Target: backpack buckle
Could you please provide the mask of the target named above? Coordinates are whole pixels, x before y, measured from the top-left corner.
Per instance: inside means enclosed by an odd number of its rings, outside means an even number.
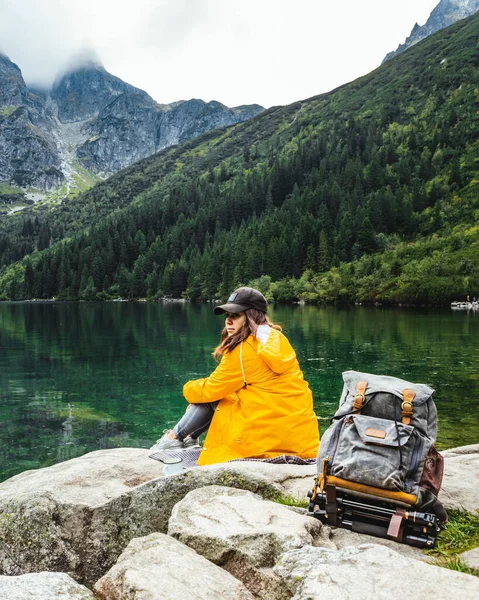
[[[363,405],[365,398],[365,394],[367,386],[367,381],[359,381],[356,385],[356,393],[354,397],[353,406],[353,410],[360,411]]]
[[[413,405],[411,401],[403,401],[401,405],[402,415],[402,423],[410,426],[413,413]]]

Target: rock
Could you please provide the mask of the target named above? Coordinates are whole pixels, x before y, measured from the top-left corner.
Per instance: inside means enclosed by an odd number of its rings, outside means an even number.
[[[457,556],[466,566],[479,572],[479,547],[478,547],[462,553]]]
[[[94,596],[92,592],[83,586],[77,583],[70,577],[63,573],[58,573],[42,572],[10,577],[8,576],[0,576],[0,598],[8,600],[94,600]]]
[[[319,521],[297,513],[280,504],[263,500],[258,496],[249,492],[225,487],[211,486],[192,491],[180,502],[174,508],[169,522],[168,533],[189,546],[209,560],[221,566],[243,582],[247,588],[263,600],[289,598],[280,581],[276,578],[271,570],[281,553],[308,544],[330,545],[327,536],[323,537],[321,533],[322,526]]]
[[[131,539],[157,532],[166,532],[171,511],[174,505],[193,489],[214,484],[248,489],[272,498],[283,490],[274,482],[275,466],[256,463],[238,463],[193,469],[168,477],[161,477],[161,464],[148,458],[149,450],[125,448],[98,451],[43,469],[23,473],[0,484],[0,574],[15,575],[46,570],[68,572],[82,583],[93,584],[112,566]],[[282,477],[286,480],[293,467],[288,467]]]
[[[479,444],[473,444],[469,445],[453,448],[441,451],[441,454],[446,458],[453,456],[471,454],[475,454],[479,453]]]
[[[406,39],[404,43],[399,45],[396,51],[389,52],[383,60],[383,63],[424,39],[430,35],[454,23],[459,20],[467,18],[479,10],[479,0],[440,0],[430,14],[428,19],[424,25],[420,26],[416,22],[410,34]]]
[[[37,95],[30,92],[27,88],[20,70],[8,57],[0,52],[0,181],[23,187],[34,185],[47,189],[59,186],[64,182],[64,176],[61,171],[61,163],[54,140],[45,130],[53,124],[44,114],[42,101]]]
[[[324,536],[328,535],[332,546],[337,549],[341,549],[350,546],[359,546],[363,544],[374,544],[387,547],[403,555],[412,559],[420,560],[427,563],[435,563],[436,559],[431,555],[424,553],[422,549],[411,546],[407,544],[401,544],[393,540],[376,537],[369,535],[360,533],[356,533],[345,529],[332,527],[324,526]]]
[[[17,107],[28,102],[28,92],[21,72],[18,66],[14,63],[4,54],[0,50],[0,107]]]
[[[281,492],[281,488],[274,480],[266,467],[273,465],[252,466],[253,463],[230,463],[192,469],[176,474],[150,481],[111,501],[97,508],[92,516],[90,528],[91,533],[88,553],[91,557],[88,573],[88,582],[98,573],[97,579],[112,565],[131,539],[157,532],[166,533],[170,516],[174,506],[186,496],[190,491],[212,485],[226,486],[242,489],[247,489],[266,497],[275,497]]]
[[[440,489],[439,498],[444,505],[446,509],[463,509],[472,513],[479,513],[479,444],[460,447],[442,452],[445,461],[444,476],[441,491]]]
[[[93,452],[81,457],[43,469],[25,472],[0,484],[0,541],[0,573],[10,575],[47,570],[74,573],[79,580],[86,580],[98,544],[108,546],[108,540],[97,540],[95,535],[90,533],[90,528],[98,510],[134,487],[161,474],[161,465],[148,459],[146,450],[137,449],[117,449]]]
[[[54,141],[42,131],[40,127],[34,125],[34,111],[24,106],[4,108],[4,114],[0,109],[0,182],[7,182],[14,185],[26,187],[33,185],[48,189],[61,185],[64,181],[64,177],[60,170],[61,164]]]
[[[208,561],[193,550],[165,534],[155,533],[148,536],[132,540],[110,571],[97,582],[94,588],[98,597],[105,600],[126,600],[132,598],[136,600],[183,600],[188,597],[196,600],[209,600],[217,598],[224,600],[253,600],[253,596],[242,583],[224,570]]]
[[[24,472],[9,479],[0,484],[0,503],[12,497],[19,498],[32,493],[36,495],[47,493],[54,495],[57,502],[78,504],[94,507],[120,495],[145,482],[161,476],[162,464],[148,458],[148,452],[143,449],[127,448],[119,448],[112,450],[102,450],[91,452],[80,457],[57,464],[51,467]]]
[[[192,469],[167,477],[161,476],[162,464],[148,458],[149,451],[145,449],[124,448],[98,451],[48,468],[23,473],[0,484],[0,574],[13,575],[43,571],[62,571],[70,574],[81,583],[92,585],[112,566],[132,539],[158,532],[166,533],[173,507],[193,490],[213,485],[248,490],[268,499],[275,499],[279,495],[290,494],[303,497],[312,486],[315,466],[278,465],[256,462],[236,462]],[[444,494],[447,506],[461,505],[473,511],[479,506],[474,481],[479,470],[479,445],[445,452],[446,472]],[[395,549],[406,556],[427,560],[420,550],[386,540],[370,538],[344,530],[322,527],[321,544],[332,549],[361,544],[368,539]],[[297,514],[311,523],[316,522],[303,511],[297,508]],[[279,510],[292,510],[280,506]]]
[[[430,565],[405,557],[390,549],[374,544],[365,544],[357,547],[348,547],[337,551],[324,548],[308,546],[285,553],[274,570],[277,575],[282,578],[289,590],[291,600],[379,600],[408,597],[448,600],[452,598],[473,598],[479,596],[479,579],[473,576]]]
[[[77,155],[87,169],[104,174],[117,172],[127,166],[160,150],[198,136],[210,130],[244,121],[254,116],[263,110],[261,106],[255,105],[233,108],[229,108],[218,102],[207,102],[195,99],[181,101],[166,105],[159,105],[143,91],[132,88],[109,101],[99,112],[94,120],[85,125],[91,135],[77,150]]]
[[[312,465],[298,466],[294,467],[292,464],[290,469],[285,469],[286,465],[270,465],[277,468],[269,473],[274,478],[274,481],[281,486],[283,494],[288,495],[296,499],[308,502],[307,493],[312,490],[317,471],[316,463]]]
[[[109,104],[116,97],[124,93],[141,91],[107,72],[100,61],[88,59],[85,64],[81,64],[74,68],[67,71],[55,82],[51,91],[51,97],[57,103],[59,120],[64,123],[81,121],[98,116],[99,112]],[[146,92],[141,92],[146,96]]]

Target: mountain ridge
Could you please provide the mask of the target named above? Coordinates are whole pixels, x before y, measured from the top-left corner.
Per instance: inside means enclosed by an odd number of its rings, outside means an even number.
[[[258,105],[229,108],[217,101],[207,102],[198,99],[182,100],[169,104],[159,104],[144,91],[125,82],[110,73],[97,61],[89,61],[66,71],[56,79],[50,90],[29,89],[24,80],[19,67],[4,54],[0,54],[0,187],[0,202],[2,195],[2,186],[8,189],[12,186],[19,188],[17,196],[35,201],[47,192],[56,192],[57,202],[90,185],[163,148],[201,134],[210,129],[241,122],[265,110]],[[22,106],[25,110],[16,112]]]
[[[399,44],[397,49],[388,53],[382,61],[384,63],[430,35],[454,23],[459,20],[469,17],[479,10],[479,0],[440,0],[437,6],[431,12],[425,24],[421,27],[416,22],[411,32],[403,44]]]

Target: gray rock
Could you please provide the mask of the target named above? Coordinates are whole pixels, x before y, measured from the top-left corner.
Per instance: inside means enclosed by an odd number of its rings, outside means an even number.
[[[81,582],[92,584],[112,566],[131,539],[157,532],[166,532],[171,511],[174,505],[193,489],[213,484],[249,489],[270,497],[278,494],[281,490],[266,473],[265,466],[251,467],[251,463],[239,463],[230,466],[220,465],[195,469],[167,477],[160,476],[162,464],[148,458],[149,450],[124,448],[98,451],[48,468],[23,473],[0,484],[0,574],[12,575],[48,570],[68,572]]]
[[[1,574],[14,575],[45,570],[70,572],[80,579],[86,579],[97,545],[104,544],[108,548],[108,540],[99,540],[89,532],[98,510],[140,484],[156,477],[162,472],[160,464],[148,459],[146,450],[138,449],[119,449],[93,452],[82,457],[61,463],[48,468],[25,472],[0,484],[0,570]]]
[[[461,455],[474,454],[479,454],[479,444],[472,444],[470,445],[462,446],[441,451],[441,454],[446,458],[453,456]]]
[[[286,584],[293,600],[386,600],[393,598],[433,598],[437,600],[449,600],[453,598],[476,598],[479,593],[479,579],[473,576],[426,564],[403,556],[387,547],[371,544],[366,544],[356,547],[347,547],[337,551],[309,546],[287,552],[281,558],[273,570]]]
[[[82,64],[77,67],[66,72],[56,81],[51,91],[51,96],[58,106],[58,117],[63,122],[75,122],[98,116],[99,112],[116,97],[124,93],[135,92],[141,92],[146,96],[147,94],[107,72],[102,65],[95,61],[88,60],[86,64]]]
[[[365,544],[374,544],[387,547],[397,552],[406,557],[428,563],[434,564],[437,560],[431,555],[424,553],[422,549],[405,544],[401,544],[392,540],[372,536],[367,534],[357,533],[345,529],[325,526],[323,534],[328,536],[332,546],[337,549],[353,546],[359,546]]]
[[[0,576],[0,598],[7,600],[94,600],[94,596],[92,592],[83,586],[77,583],[70,577],[63,573],[57,573],[44,572],[40,573],[35,573],[18,576]]]
[[[42,469],[26,471],[5,481],[0,484],[0,502],[14,498],[29,497],[33,494],[40,495],[47,493],[53,495],[58,503],[82,505],[93,507],[117,497],[143,483],[162,476],[162,463],[149,459],[147,450],[135,448],[119,448],[110,450],[100,450]]]
[[[479,444],[476,444],[449,450],[442,452],[445,463],[443,483],[439,494],[439,498],[444,505],[446,509],[463,509],[473,513],[479,513]]]
[[[466,566],[479,572],[479,547],[478,547],[462,553],[457,556]]]
[[[0,108],[0,182],[4,181],[17,186],[27,187],[32,185],[47,190],[61,185],[64,179],[61,169],[61,164],[55,143],[40,127],[34,124],[34,117],[33,110],[25,106]]]
[[[287,594],[280,581],[276,578],[271,570],[282,552],[314,543],[325,545],[330,545],[327,536],[321,536],[321,522],[299,514],[279,504],[267,501],[250,492],[225,487],[211,486],[192,491],[180,502],[174,508],[169,522],[168,533],[195,550],[204,557],[227,570],[244,583],[248,589],[264,600],[287,598]]]
[[[424,25],[420,26],[416,22],[410,34],[403,44],[400,44],[396,50],[387,54],[383,61],[384,62],[401,53],[410,47],[434,33],[460,20],[470,16],[479,10],[479,0],[440,0],[439,2],[430,14],[428,19]]]
[[[26,187],[33,185],[47,190],[63,184],[64,176],[61,170],[61,162],[54,139],[47,131],[52,122],[44,116],[44,102],[41,97],[27,89],[20,69],[6,56],[0,52],[0,182],[7,182],[16,186]]]
[[[88,169],[97,173],[106,174],[114,173],[127,166],[160,150],[198,136],[209,130],[234,124],[250,119],[264,109],[257,105],[234,108],[229,108],[218,102],[207,102],[195,99],[160,106],[150,97],[140,90],[123,93],[109,102],[98,114],[96,119],[88,125],[91,135],[77,150],[77,156]]]
[[[291,469],[285,469],[286,465],[270,465],[276,467],[275,471],[270,471],[270,476],[274,478],[274,481],[280,485],[284,494],[300,501],[308,502],[307,494],[313,487],[317,469],[315,465],[296,466],[298,467],[291,466]]]
[[[9,57],[0,52],[0,107],[17,107],[28,101],[28,92],[19,67],[9,59]]]
[[[224,600],[253,600],[253,596],[242,583],[224,570],[208,561],[191,549],[165,534],[156,533],[145,537],[132,540],[112,569],[96,583],[94,589],[98,597],[104,600],[125,600],[133,598],[137,600],[183,600],[188,597],[197,600],[211,600],[216,598]]]

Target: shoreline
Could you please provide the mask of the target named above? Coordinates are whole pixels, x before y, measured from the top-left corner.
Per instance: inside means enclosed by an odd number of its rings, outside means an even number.
[[[479,302],[471,303],[468,307],[467,303],[455,301],[448,304],[441,303],[437,304],[433,303],[400,303],[396,304],[376,302],[372,303],[360,302],[324,302],[320,303],[312,302],[307,302],[303,300],[281,302],[283,301],[267,300],[270,305],[276,305],[325,308],[347,308],[362,307],[382,309],[429,309],[433,308],[440,309],[449,309],[455,311],[470,311],[474,312],[479,311]],[[115,303],[182,304],[202,305],[209,304],[217,304],[221,302],[220,299],[201,301],[192,300],[184,298],[174,298],[165,297],[157,299],[149,298],[132,298],[134,299],[120,298],[87,300],[59,299],[54,298],[44,299],[4,300],[0,300],[0,304],[92,304]]]

